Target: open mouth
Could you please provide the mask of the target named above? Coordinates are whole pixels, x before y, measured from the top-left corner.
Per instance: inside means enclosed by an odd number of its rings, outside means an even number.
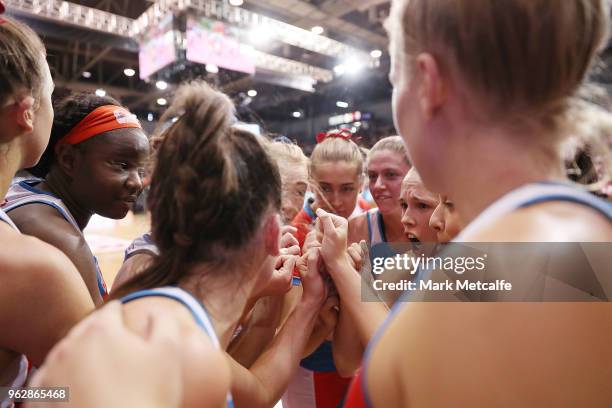
[[[411,233],[405,233],[406,237],[407,237],[409,242],[410,242],[411,246],[414,250],[418,250],[421,246],[422,245],[420,240],[419,240],[417,236]]]

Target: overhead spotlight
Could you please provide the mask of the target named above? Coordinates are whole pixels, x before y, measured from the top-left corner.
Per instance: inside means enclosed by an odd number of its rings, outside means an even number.
[[[217,73],[219,72],[219,68],[217,65],[211,64],[206,64],[205,67],[206,71],[210,73]]]
[[[241,6],[243,4],[243,0],[229,0],[229,4],[233,6]]]
[[[320,26],[313,26],[310,31],[314,34],[319,35],[320,35],[324,32],[324,28]]]
[[[168,85],[165,81],[164,81],[161,80],[156,82],[156,87],[161,90],[163,90],[167,89]]]
[[[154,118],[153,113],[148,113],[147,118],[148,121],[151,122],[152,122]]]
[[[106,91],[104,89],[98,88],[97,90],[96,88],[95,94],[99,97],[105,97],[106,95]]]
[[[89,79],[87,78],[91,78],[92,75],[91,72],[88,71],[84,71],[82,74],[83,77]]]
[[[256,90],[252,89],[248,91],[247,94],[249,97],[253,97],[257,96],[258,92]]]
[[[292,116],[295,118],[300,118],[302,115],[300,111],[296,111],[292,113]]]
[[[337,107],[342,108],[348,108],[349,104],[347,102],[341,101],[337,101],[336,104]]]
[[[127,68],[123,70],[125,76],[130,77],[134,76],[136,72],[134,69],[130,68]]]
[[[157,100],[157,104],[161,106],[163,106],[167,105],[167,100],[164,98],[158,98]]]
[[[353,75],[359,73],[364,67],[364,62],[357,58],[352,58],[346,62],[346,68],[345,72],[348,74]]]
[[[382,55],[382,51],[378,49],[375,49],[370,52],[371,57],[374,58],[380,58]]]
[[[346,72],[346,68],[343,64],[339,64],[334,67],[333,70],[336,75],[336,76],[340,76],[344,74]]]

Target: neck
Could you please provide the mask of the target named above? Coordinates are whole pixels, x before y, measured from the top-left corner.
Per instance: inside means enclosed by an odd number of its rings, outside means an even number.
[[[233,335],[250,303],[252,288],[239,276],[245,272],[245,267],[223,270],[223,278],[219,278],[219,274],[218,268],[205,265],[201,265],[194,268],[178,286],[192,294],[203,303],[209,315],[222,348],[227,349]],[[208,280],[202,276],[209,276]]]
[[[385,232],[385,236],[388,242],[403,242],[408,241],[406,237],[403,230],[403,226],[401,222],[401,213],[394,212],[387,214],[382,214]]]
[[[505,194],[523,185],[544,180],[565,180],[565,175],[561,161],[558,154],[552,146],[538,148],[528,145],[529,137],[521,137],[519,141],[517,135],[503,135],[488,131],[484,133],[474,133],[470,138],[465,138],[468,142],[463,145],[459,154],[454,154],[453,166],[445,166],[441,175],[441,179],[445,180],[444,190],[454,202],[464,225],[470,223],[474,218],[495,201]],[[532,137],[537,138],[539,134]]]
[[[4,199],[12,182],[15,173],[22,168],[22,155],[20,150],[15,148],[14,143],[8,143],[4,145],[0,145],[0,167],[0,202],[4,201]],[[17,140],[18,138],[13,139]]]
[[[77,199],[77,195],[72,190],[71,184],[67,177],[56,169],[52,168],[44,181],[39,186],[40,189],[51,193],[59,197],[66,206],[78,224],[80,229],[83,230],[87,225],[93,213],[92,211],[81,205]]]

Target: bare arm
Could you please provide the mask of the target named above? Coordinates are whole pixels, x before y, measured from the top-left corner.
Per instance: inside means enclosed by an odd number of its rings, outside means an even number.
[[[72,263],[57,249],[34,238],[23,236],[12,231],[0,237],[0,303],[0,320],[8,330],[3,330],[0,339],[0,347],[15,351],[27,355],[35,365],[40,365],[51,348],[78,322],[94,309],[93,303],[81,278]]]
[[[228,353],[239,363],[244,367],[249,368],[261,354],[264,349],[269,345],[274,336],[280,320],[280,317],[284,296],[282,295],[260,298],[257,302],[253,310],[253,314],[247,325],[234,341],[228,346]]]
[[[339,374],[343,377],[351,377],[360,366],[365,348],[365,345],[361,338],[357,335],[358,331],[354,322],[350,315],[347,311],[343,311],[341,306],[337,325],[333,337],[333,345],[332,349],[333,353],[334,363]]]
[[[92,299],[95,305],[99,306],[104,303],[98,287],[97,272],[93,259],[93,255],[82,233],[78,231],[70,224],[52,207],[40,204],[30,204],[11,211],[10,216],[23,234],[34,236],[62,251],[74,265],[84,281]]]
[[[272,344],[257,360],[249,371],[234,361],[230,361],[232,372],[232,391],[237,407],[268,407],[276,403],[287,387],[290,380],[298,366],[303,350],[316,321],[318,312],[326,296],[325,284],[318,271],[319,259],[318,250],[314,250],[308,257],[308,274],[302,277],[302,282],[304,286],[304,294],[301,301],[291,313],[284,326],[273,340]]]

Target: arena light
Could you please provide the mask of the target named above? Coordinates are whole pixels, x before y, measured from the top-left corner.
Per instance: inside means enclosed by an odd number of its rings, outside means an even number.
[[[161,90],[163,90],[167,89],[168,85],[165,81],[164,81],[161,80],[156,82],[156,87]]]
[[[127,68],[123,70],[125,76],[129,77],[133,77],[135,75],[136,71],[134,69],[130,68]]]
[[[163,106],[167,105],[167,100],[164,98],[158,98],[157,100],[157,104],[161,106]]]
[[[316,35],[320,35],[323,34],[324,30],[324,28],[320,26],[313,26],[310,31],[314,34]]]
[[[378,49],[375,49],[370,52],[371,57],[376,59],[381,57],[382,55],[382,51]]]
[[[207,72],[215,74],[219,72],[219,68],[217,65],[211,64],[207,64],[206,63],[205,68]]]
[[[333,69],[335,75],[337,76],[341,76],[346,72],[346,68],[343,63],[338,65],[336,65]]]
[[[86,78],[87,79],[91,78],[92,75],[91,72],[87,71],[85,71],[82,73],[82,77]]]
[[[256,90],[252,89],[248,91],[247,94],[249,97],[253,97],[257,96],[258,92]]]
[[[151,122],[152,122],[154,118],[153,113],[148,113],[147,118],[148,121]]]
[[[336,104],[337,107],[342,108],[348,108],[349,104],[347,102],[343,101],[337,101]]]
[[[354,57],[347,61],[345,67],[346,67],[345,72],[350,75],[355,75],[359,73],[363,70],[365,66],[363,62],[359,59]]]
[[[95,94],[99,97],[105,97],[106,95],[106,91],[104,89],[98,88],[97,90],[96,88]]]
[[[229,0],[229,4],[233,6],[241,6],[243,4],[243,0]]]
[[[302,115],[300,111],[296,111],[292,113],[292,116],[295,118],[300,118]]]

